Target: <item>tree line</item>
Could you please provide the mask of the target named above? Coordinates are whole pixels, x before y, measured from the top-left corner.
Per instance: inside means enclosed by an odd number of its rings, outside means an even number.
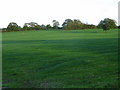
[[[96,29],[96,28],[105,30],[106,31],[111,29],[120,28],[120,26],[118,26],[116,25],[116,21],[112,19],[106,18],[105,19],[100,21],[98,25],[88,24],[86,24],[82,22],[78,19],[73,19],[75,20],[70,19],[66,19],[63,23],[61,28],[60,25],[58,21],[56,20],[54,20],[52,21],[53,25],[52,27],[50,24],[46,25],[42,24],[43,25],[39,25],[39,24],[35,22],[25,23],[23,27],[20,27],[17,23],[13,22],[10,22],[7,27],[8,28],[2,28],[3,31],[18,31],[33,30],[45,30],[56,29],[69,30],[73,30],[88,29]]]

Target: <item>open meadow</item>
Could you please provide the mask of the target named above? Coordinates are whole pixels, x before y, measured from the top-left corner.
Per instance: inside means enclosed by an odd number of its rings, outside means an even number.
[[[2,35],[3,42],[1,43],[3,44],[2,48],[3,76],[3,87],[14,88],[111,88],[118,87],[118,30],[112,30],[105,32],[102,30],[95,29],[93,30],[53,30],[49,31],[45,30],[33,31],[28,31],[8,32],[4,32]]]

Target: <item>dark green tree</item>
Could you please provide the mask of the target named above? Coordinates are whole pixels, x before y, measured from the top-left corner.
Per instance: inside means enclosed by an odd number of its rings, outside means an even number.
[[[6,30],[9,31],[17,31],[21,30],[21,27],[16,24],[18,23],[12,22],[10,23],[8,24],[10,25],[8,25]]]
[[[97,28],[102,29],[103,27],[103,20],[101,20],[98,25]]]
[[[39,25],[35,22],[31,22],[27,24],[29,25],[29,27],[33,30],[39,30],[41,28],[40,25]]]
[[[84,24],[83,27],[83,29],[95,29],[97,27],[95,25],[91,24]]]
[[[53,27],[49,24],[47,25],[46,26],[47,29],[51,29]]]
[[[120,29],[120,25],[119,24],[118,29]]]
[[[63,22],[62,27],[63,25],[63,29],[68,30],[72,30],[74,26],[73,25],[73,20],[69,19],[67,19]]]
[[[53,27],[54,29],[58,29],[59,25],[60,25],[58,21],[56,20],[51,21],[53,22]]]
[[[76,19],[74,19],[73,24],[73,29],[82,29],[83,28],[83,24],[80,20]]]
[[[23,30],[31,30],[30,26],[29,28],[29,23],[25,23],[23,27]]]
[[[25,23],[23,27],[23,30],[40,30],[41,28],[41,26],[34,22],[29,22],[31,23]]]
[[[79,20],[78,19],[70,20],[72,19],[67,19],[63,22],[62,27],[63,25],[63,29],[68,30],[76,30],[83,29],[84,28],[84,24]]]
[[[42,23],[41,28],[42,30],[46,30],[47,29],[45,25],[43,24]]]
[[[105,31],[112,29],[117,28],[116,23],[116,21],[112,19],[106,18],[103,20],[101,20],[97,27],[100,28],[101,28]]]

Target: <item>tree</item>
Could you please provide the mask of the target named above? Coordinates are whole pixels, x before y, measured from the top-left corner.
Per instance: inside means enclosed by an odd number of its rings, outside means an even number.
[[[22,28],[16,24],[18,23],[12,22],[10,23],[8,24],[10,25],[8,25],[6,30],[9,31],[18,31]]]
[[[116,21],[112,19],[106,18],[103,20],[101,20],[97,27],[100,28],[101,28],[105,31],[112,29],[117,28],[116,23]]]
[[[8,29],[6,28],[2,28],[2,31],[6,31]]]
[[[73,20],[69,19],[67,19],[63,22],[62,27],[63,25],[63,29],[68,30],[74,29],[73,28]]]
[[[82,29],[95,29],[97,27],[95,25],[91,24],[84,24]]]
[[[47,29],[45,25],[43,24],[42,23],[41,28],[42,30],[46,30]]]
[[[59,25],[60,25],[58,21],[54,20],[52,21],[53,23],[53,27],[54,29],[58,29]]]
[[[83,25],[83,24],[80,20],[76,19],[74,19],[73,24],[73,29],[82,29]]]
[[[46,25],[47,30],[48,29],[51,29],[52,28],[50,24]]]
[[[78,19],[70,20],[72,19],[67,19],[63,22],[62,27],[63,25],[63,29],[68,30],[74,30],[83,29],[84,24],[79,20]]]
[[[31,23],[25,23],[23,27],[23,30],[37,30],[41,29],[41,26],[38,24],[34,22],[29,22]]]
[[[97,28],[102,29],[103,25],[103,20],[101,20],[98,25]]]
[[[120,25],[119,24],[118,29],[120,29]]]
[[[27,24],[26,22],[23,27],[23,30],[30,30],[30,28]]]

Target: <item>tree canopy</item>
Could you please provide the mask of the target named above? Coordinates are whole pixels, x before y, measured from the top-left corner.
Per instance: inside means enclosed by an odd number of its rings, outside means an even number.
[[[54,20],[52,21],[53,25],[52,27],[50,24],[44,25],[45,24],[39,25],[39,24],[35,22],[25,23],[23,27],[22,29],[21,27],[17,25],[18,24],[14,22],[10,22],[8,26],[6,27],[8,28],[4,28],[1,30],[5,31],[5,29],[8,31],[13,31],[28,30],[41,30],[56,29],[70,30],[74,30],[87,29],[93,29],[97,28],[102,29],[105,31],[116,28],[120,28],[120,26],[118,26],[116,25],[116,21],[112,19],[106,18],[103,20],[101,20],[97,26],[92,24],[88,24],[84,23],[78,19],[72,19],[74,20],[70,19],[67,19],[63,22],[62,27],[59,27],[60,25],[58,21],[56,20]]]
[[[53,22],[53,27],[54,29],[58,29],[59,25],[60,25],[58,21],[56,20],[51,21]]]
[[[62,27],[63,25],[63,29],[68,30],[72,30],[85,29],[91,29],[96,28],[96,26],[91,24],[86,24],[82,23],[79,19],[70,20],[72,19],[67,19],[63,22]]]
[[[6,30],[9,31],[18,31],[22,28],[21,27],[17,25],[18,24],[14,22],[10,22],[9,25],[8,25]]]
[[[112,19],[106,18],[105,19],[100,21],[97,27],[101,29],[101,28],[106,31],[107,30],[108,30],[112,29],[117,28],[116,21]]]
[[[41,26],[35,22],[31,22],[29,23],[25,23],[23,27],[23,30],[37,30],[41,29]]]

